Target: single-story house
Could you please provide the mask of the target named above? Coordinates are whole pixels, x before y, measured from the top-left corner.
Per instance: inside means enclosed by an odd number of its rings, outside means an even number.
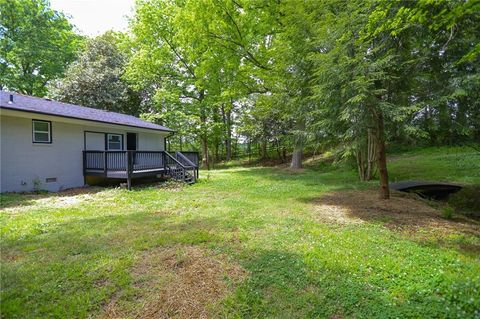
[[[85,185],[90,179],[109,178],[125,179],[130,187],[132,178],[141,177],[169,177],[193,183],[198,176],[198,154],[194,152],[167,152],[165,148],[167,138],[175,132],[166,127],[139,119],[133,116],[70,104],[0,90],[0,176],[1,180],[0,192],[26,192],[36,190],[56,191]]]

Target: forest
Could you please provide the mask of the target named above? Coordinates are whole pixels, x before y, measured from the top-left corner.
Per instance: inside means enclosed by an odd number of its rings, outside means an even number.
[[[48,0],[0,0],[0,89],[134,115],[176,129],[176,134],[169,138],[169,148],[180,150],[200,150],[204,167],[210,168],[221,162],[250,157],[289,163],[292,169],[301,168],[305,156],[328,152],[338,161],[346,161],[355,166],[360,180],[380,179],[382,198],[389,198],[386,153],[390,150],[418,146],[469,145],[477,149],[480,138],[480,1],[421,0],[416,1],[338,0],[137,0],[126,32],[108,32],[93,38],[80,35],[65,15],[52,9]]]

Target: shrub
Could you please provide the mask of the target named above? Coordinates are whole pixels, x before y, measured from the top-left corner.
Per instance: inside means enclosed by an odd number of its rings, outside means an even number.
[[[480,217],[480,184],[475,186],[468,186],[463,188],[456,193],[449,196],[448,202],[451,207],[455,208],[455,210],[464,214],[468,216],[476,217]]]
[[[446,206],[448,207],[443,208],[442,213],[442,217],[446,219],[450,219],[452,218],[454,213],[454,209],[452,207]]]

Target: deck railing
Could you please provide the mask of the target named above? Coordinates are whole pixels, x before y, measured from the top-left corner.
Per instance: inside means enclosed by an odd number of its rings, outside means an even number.
[[[175,152],[175,156],[178,162],[180,162],[184,167],[189,168],[194,170],[195,178],[198,178],[198,171],[199,167],[198,166],[198,161],[196,165],[194,162],[193,162],[185,155],[181,152]]]
[[[122,177],[127,178],[127,183],[130,190],[131,178],[135,176],[146,175],[154,175],[160,172],[171,176],[172,178],[186,180],[191,176],[194,182],[198,175],[198,166],[191,162],[186,156],[179,152],[173,156],[165,151],[91,151],[87,150],[83,152],[83,168],[84,176],[91,175],[98,175],[106,177]]]
[[[177,151],[175,152],[170,152],[173,153],[180,153],[190,160],[196,167],[199,167],[201,158],[200,157],[199,152],[193,151]]]

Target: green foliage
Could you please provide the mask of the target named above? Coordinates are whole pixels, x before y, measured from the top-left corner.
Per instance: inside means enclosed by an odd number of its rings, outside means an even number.
[[[480,186],[476,185],[474,186],[466,186],[456,193],[449,196],[448,203],[453,207],[459,212],[464,214],[470,216],[480,217]]]
[[[53,99],[75,104],[128,114],[135,115],[139,115],[141,109],[139,93],[134,91],[128,87],[126,81],[122,79],[127,61],[127,56],[119,49],[120,35],[111,32],[107,32],[101,36],[88,40],[83,51],[79,55],[78,59],[68,67],[63,78],[50,84],[49,91],[49,96]]]
[[[19,92],[31,95],[42,96],[46,94],[46,84],[62,75],[67,65],[75,59],[76,53],[81,45],[81,38],[73,32],[73,27],[62,13],[52,10],[48,0],[0,0],[0,88]]]
[[[336,0],[327,1],[267,0],[143,0],[137,1],[129,32],[122,34],[108,34],[89,41],[78,60],[70,66],[64,79],[57,81],[79,46],[79,40],[62,14],[51,10],[47,1],[3,0],[1,13],[2,53],[0,60],[2,87],[43,96],[50,81],[50,96],[66,101],[137,115],[175,129],[178,133],[169,140],[173,148],[202,149],[204,159],[230,160],[236,149],[259,149],[261,158],[273,157],[267,150],[275,149],[273,156],[285,159],[292,150],[313,152],[335,149],[346,160],[365,153],[367,134],[378,132],[376,126],[383,121],[385,132],[374,135],[380,140],[384,138],[390,145],[437,145],[467,143],[480,139],[480,81],[478,45],[480,16],[479,1],[354,1]]]
[[[450,219],[452,218],[455,211],[452,207],[448,206],[442,209],[442,217],[446,219]]]

